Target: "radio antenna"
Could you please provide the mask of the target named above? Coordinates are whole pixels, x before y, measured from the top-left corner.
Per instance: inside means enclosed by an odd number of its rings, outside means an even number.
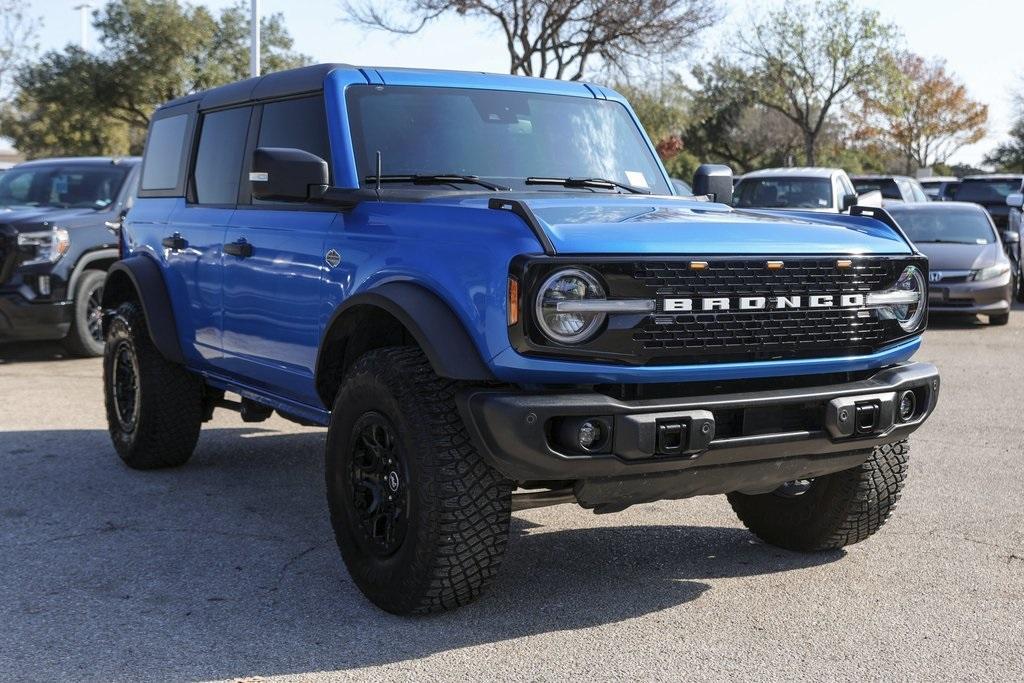
[[[375,190],[378,201],[381,201],[381,185],[382,163],[382,155],[380,150],[376,150],[376,175]]]

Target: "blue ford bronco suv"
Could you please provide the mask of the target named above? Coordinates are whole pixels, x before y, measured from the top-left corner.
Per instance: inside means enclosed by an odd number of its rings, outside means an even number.
[[[696,174],[693,197],[678,197],[629,103],[604,86],[497,75],[323,65],[263,76],[173,100],[155,112],[146,144],[139,195],[121,231],[122,259],[111,268],[104,291],[106,409],[114,447],[128,466],[143,469],[183,465],[195,449],[202,425],[217,407],[238,409],[244,421],[261,421],[274,413],[303,424],[327,426],[326,492],[337,543],[355,584],[380,608],[402,614],[445,610],[474,600],[495,576],[506,548],[511,511],[570,501],[603,514],[639,503],[725,493],[743,523],[768,543],[800,551],[826,550],[861,541],[880,529],[897,500],[907,471],[907,441],[936,405],[940,378],[931,364],[910,362],[925,327],[927,263],[883,210],[855,207],[850,216],[739,211],[710,199],[732,197],[731,172],[707,165]]]

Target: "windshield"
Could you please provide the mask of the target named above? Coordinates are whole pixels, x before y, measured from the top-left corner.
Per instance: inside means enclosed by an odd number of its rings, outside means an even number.
[[[474,175],[497,184],[523,189],[527,177],[565,178],[602,178],[664,194],[671,194],[657,160],[625,107],[616,102],[582,97],[471,89],[404,86],[353,86],[345,91],[359,176],[364,187],[373,183],[365,179],[375,174],[375,155],[380,150],[382,175],[449,174]],[[546,190],[564,191],[560,186],[544,186]]]
[[[745,178],[739,183],[734,191],[734,206],[742,208],[833,208],[831,181],[826,178]]]
[[[873,191],[880,191],[884,199],[902,200],[903,197],[894,179],[882,178],[884,179],[854,179],[853,181],[856,192],[860,195]]]
[[[14,168],[0,175],[0,206],[24,206],[39,207],[104,209],[114,201],[129,169],[121,166],[34,165],[22,168]]]
[[[997,238],[985,212],[981,209],[976,210],[964,208],[944,210],[901,210],[893,208],[889,210],[893,217],[904,230],[911,241],[917,243],[940,242],[948,242],[980,245],[993,243]]]
[[[964,180],[958,188],[955,194],[956,201],[965,201],[1003,204],[1007,195],[1011,193],[1020,191],[1022,182],[1020,178],[1014,179],[974,179]]]

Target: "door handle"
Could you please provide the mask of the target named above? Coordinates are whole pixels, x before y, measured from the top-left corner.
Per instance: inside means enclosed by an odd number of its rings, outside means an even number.
[[[163,238],[161,242],[162,246],[173,251],[179,251],[187,248],[188,242],[178,233],[172,234],[174,235]]]
[[[243,239],[230,243],[226,243],[223,248],[224,253],[242,258],[247,258],[253,255],[253,246]]]

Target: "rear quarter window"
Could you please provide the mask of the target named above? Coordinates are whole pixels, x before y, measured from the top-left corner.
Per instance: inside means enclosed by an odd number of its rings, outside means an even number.
[[[183,114],[156,119],[152,124],[145,151],[140,189],[144,191],[173,191],[181,188],[182,168],[185,156],[186,136],[189,126],[189,114]]]

